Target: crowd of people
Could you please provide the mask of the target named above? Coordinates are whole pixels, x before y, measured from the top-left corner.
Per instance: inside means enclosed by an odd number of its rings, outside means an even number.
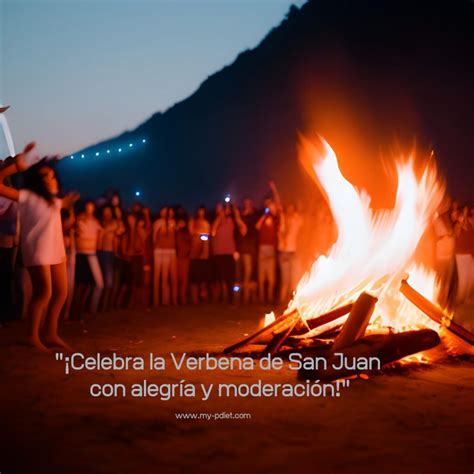
[[[211,211],[200,205],[192,215],[181,206],[163,206],[156,215],[138,201],[125,210],[118,192],[109,192],[94,200],[81,201],[78,194],[62,194],[54,167],[45,158],[31,165],[34,143],[14,158],[9,158],[0,165],[0,284],[2,307],[0,324],[4,326],[9,318],[29,318],[31,322],[30,343],[45,352],[52,346],[68,347],[58,334],[58,320],[80,320],[99,313],[119,309],[148,309],[162,305],[195,304],[202,302],[285,304],[289,301],[299,279],[318,255],[324,254],[336,239],[337,231],[328,210],[323,206],[318,214],[309,216],[292,204],[283,205],[274,182],[270,182],[269,197],[257,208],[251,198],[235,203],[228,195]],[[470,297],[474,284],[474,209],[445,200],[433,225],[435,267],[445,283],[441,301],[444,306]],[[12,185],[11,176],[21,174],[21,186]]]
[[[274,183],[270,183],[269,196],[257,210],[251,198],[245,198],[239,207],[228,195],[211,210],[201,206],[192,214],[181,206],[163,206],[156,215],[138,201],[125,210],[118,192],[112,191],[94,200],[81,201],[78,194],[61,194],[54,166],[45,159],[29,167],[27,161],[34,148],[33,143],[14,159],[9,158],[0,166],[0,262],[2,274],[1,290],[4,307],[0,324],[5,324],[8,318],[32,318],[31,343],[44,350],[45,343],[63,344],[56,331],[59,318],[80,320],[99,313],[116,309],[148,309],[162,305],[195,304],[202,302],[220,302],[234,304],[288,302],[304,268],[304,252],[298,252],[303,227],[304,217],[293,204],[283,205]],[[40,326],[45,314],[50,329],[46,338],[40,340]],[[22,183],[12,185],[10,176],[20,172]],[[321,245],[329,248],[331,236],[326,233],[327,241]]]
[[[439,303],[444,307],[453,308],[456,303],[462,303],[472,298],[474,289],[474,206],[463,206],[446,196],[438,210],[438,214],[431,228],[435,243],[434,262],[434,267],[440,279],[440,293],[438,297]]]

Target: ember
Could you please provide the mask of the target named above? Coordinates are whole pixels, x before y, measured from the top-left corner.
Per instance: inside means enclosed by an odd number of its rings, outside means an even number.
[[[338,230],[338,238],[328,254],[320,256],[299,283],[293,297],[283,315],[276,317],[271,313],[266,315],[264,327],[254,334],[224,350],[224,354],[250,352],[255,355],[280,353],[301,364],[299,376],[305,378],[335,379],[365,371],[380,370],[380,362],[384,365],[432,348],[441,342],[438,332],[442,326],[471,345],[474,341],[474,336],[452,321],[452,315],[437,305],[438,285],[435,272],[416,263],[414,255],[421,238],[433,219],[444,194],[444,188],[433,164],[426,166],[418,178],[414,170],[414,155],[396,161],[398,182],[395,204],[393,210],[375,211],[370,207],[370,199],[367,193],[359,191],[344,178],[339,168],[336,155],[327,142],[322,140],[323,154],[307,138],[301,137],[300,158],[327,200]],[[327,365],[318,365],[317,360],[329,360]],[[377,359],[377,364],[366,362]]]

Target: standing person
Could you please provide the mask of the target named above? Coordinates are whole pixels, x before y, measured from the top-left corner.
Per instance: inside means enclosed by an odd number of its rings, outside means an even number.
[[[74,294],[75,280],[75,264],[76,260],[75,237],[74,227],[76,221],[73,207],[70,209],[63,209],[61,212],[63,237],[66,253],[67,279],[67,283],[68,287],[66,304],[64,306],[64,310],[63,314],[64,320],[70,320],[70,313]]]
[[[213,223],[211,230],[212,239],[211,244],[214,269],[214,296],[217,301],[221,295],[223,301],[232,302],[232,293],[235,280],[235,261],[237,254],[235,235],[238,231],[243,236],[247,231],[245,223],[241,220],[239,210],[231,204],[227,202],[216,207],[216,217]]]
[[[179,292],[179,299],[181,304],[187,304],[188,298],[188,292],[189,272],[191,248],[191,235],[185,217],[182,216],[177,219],[176,243],[177,263],[177,272]]]
[[[131,290],[128,308],[132,309],[142,302],[146,307],[147,303],[144,297],[145,281],[145,256],[147,248],[147,241],[149,237],[151,229],[151,223],[149,209],[142,207],[141,212],[132,212],[128,214],[127,219],[128,225],[126,233],[122,243],[124,255],[130,263],[131,281]]]
[[[115,235],[113,246],[114,261],[113,274],[113,284],[110,299],[110,306],[118,310],[120,306],[118,303],[120,299],[121,290],[124,285],[124,274],[123,276],[124,267],[128,264],[124,261],[121,249],[121,241],[125,231],[125,223],[123,219],[123,214],[120,195],[117,191],[113,191],[110,198],[110,206],[112,209],[114,219],[121,221],[123,228],[121,235]]]
[[[122,221],[122,217],[120,208],[116,208],[115,213],[111,206],[107,205],[101,209],[101,225],[102,229],[99,235],[98,248],[97,254],[104,281],[104,291],[102,301],[102,310],[107,311],[110,307],[110,301],[114,283],[114,247],[117,238],[124,233],[125,229]]]
[[[445,196],[438,210],[438,214],[433,224],[434,233],[436,238],[435,249],[435,267],[440,283],[440,290],[438,296],[438,301],[441,306],[445,308],[450,308],[454,302],[455,296],[454,274],[455,266],[455,246],[456,244],[453,224],[450,217],[450,211],[451,203],[449,197]]]
[[[474,231],[468,218],[468,207],[466,206],[459,212],[457,221],[454,226],[455,229],[456,241],[455,255],[458,279],[458,285],[456,299],[456,303],[463,303],[469,298],[473,287],[474,273],[474,262],[471,245],[472,235]]]
[[[237,249],[239,253],[240,273],[242,282],[243,298],[243,304],[249,304],[251,289],[255,270],[258,251],[258,232],[255,228],[258,218],[253,205],[253,201],[249,198],[243,199],[243,207],[241,213],[241,218],[246,227],[246,234],[237,233]]]
[[[146,212],[146,229],[145,248],[143,262],[143,283],[142,296],[143,305],[148,311],[152,305],[152,293],[153,271],[153,252],[152,229],[152,224],[149,210],[147,207]]]
[[[19,218],[21,229],[21,238],[20,242],[23,262],[31,277],[33,294],[29,307],[30,321],[31,319],[30,343],[40,351],[50,352],[48,345],[71,349],[58,334],[58,319],[67,296],[67,287],[66,256],[62,234],[60,211],[62,207],[70,208],[78,197],[77,195],[69,195],[62,199],[58,199],[59,185],[54,169],[43,160],[28,168],[28,155],[36,145],[32,142],[16,158],[0,168],[0,196],[19,202]],[[19,191],[4,184],[5,178],[17,172],[24,172],[24,188]],[[42,319],[45,313],[45,335],[41,341],[39,332]]]
[[[89,308],[92,314],[97,314],[100,299],[104,285],[103,277],[98,258],[97,253],[99,238],[103,229],[95,215],[95,206],[94,202],[89,200],[85,202],[84,211],[77,217],[76,226],[76,283],[81,286],[78,289],[78,302],[79,316],[85,310],[90,292],[93,291]]]
[[[296,210],[294,204],[289,204],[284,212],[280,214],[280,222],[278,228],[278,258],[280,269],[280,280],[279,303],[284,304],[288,302],[296,286],[297,282],[296,254],[297,248],[298,235],[302,226],[303,222],[302,218]]]
[[[209,222],[206,217],[206,207],[200,206],[197,210],[194,218],[189,221],[189,229],[191,237],[190,260],[190,268],[189,272],[191,300],[192,304],[197,304],[200,299],[206,300],[208,295],[208,287],[210,279],[210,267],[209,263],[210,251],[210,239],[211,227]]]
[[[160,211],[160,216],[153,225],[154,265],[153,294],[153,302],[156,307],[160,301],[160,280],[161,282],[161,303],[164,305],[170,305],[170,289],[171,291],[171,301],[175,306],[178,300],[177,281],[176,237],[176,222],[174,218],[174,209],[167,207],[162,207]]]
[[[263,215],[260,217],[255,226],[259,234],[258,239],[259,244],[258,251],[258,285],[259,299],[261,304],[269,303],[273,302],[276,277],[276,253],[278,240],[279,214],[276,204],[272,201],[267,201],[267,207],[265,207]]]

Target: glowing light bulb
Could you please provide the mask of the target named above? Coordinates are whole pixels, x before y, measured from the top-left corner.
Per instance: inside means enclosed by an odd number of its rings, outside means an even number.
[[[108,154],[110,154],[110,150],[108,148],[107,153]]]
[[[81,158],[84,158],[86,156],[83,154],[81,154]]]
[[[129,147],[133,147],[133,143],[131,143],[130,142]]]
[[[224,200],[226,203],[230,203],[231,199],[230,195],[227,195]]]
[[[74,159],[74,155],[71,155],[70,158],[73,159]]]
[[[101,153],[97,152],[96,151],[95,156],[99,156],[100,154]]]
[[[142,139],[142,143],[146,143],[146,139]]]
[[[238,285],[234,285],[233,290],[235,293],[236,293],[240,291],[240,286]]]
[[[135,196],[138,196],[136,197],[140,196],[140,191],[136,191],[135,194]]]
[[[122,148],[120,148],[119,147],[118,152],[121,152],[122,150]]]

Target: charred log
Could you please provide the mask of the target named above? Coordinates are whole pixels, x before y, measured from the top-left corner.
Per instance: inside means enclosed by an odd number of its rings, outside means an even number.
[[[377,298],[363,292],[360,295],[354,304],[346,321],[340,333],[334,342],[333,351],[337,351],[351,344],[364,335],[366,329],[374,310]]]
[[[327,313],[324,314],[317,317],[306,320],[307,325],[310,329],[314,329],[321,326],[332,322],[349,313],[353,307],[353,303],[349,303],[349,304],[336,308]]]
[[[253,334],[238,342],[230,346],[226,347],[223,351],[224,354],[229,354],[250,344],[254,344],[261,339],[267,338],[272,339],[274,335],[285,331],[290,327],[294,328],[298,324],[304,324],[299,314],[295,309],[289,313],[282,315],[273,322]]]
[[[305,351],[306,356],[327,357],[327,368],[318,370],[299,369],[298,378],[305,379],[334,380],[361,373],[375,373],[378,369],[365,369],[360,362],[372,358],[379,359],[381,367],[407,356],[433,348],[440,343],[440,338],[436,331],[424,329],[423,330],[384,335],[371,335],[363,337],[351,345],[337,351],[316,349],[311,352]],[[339,366],[343,356],[346,368],[334,368]]]
[[[444,311],[422,295],[412,287],[409,284],[406,280],[403,280],[400,287],[400,291],[406,298],[431,319],[444,327],[449,331],[460,338],[472,345],[474,345],[474,335],[466,329],[453,321],[444,312]]]

